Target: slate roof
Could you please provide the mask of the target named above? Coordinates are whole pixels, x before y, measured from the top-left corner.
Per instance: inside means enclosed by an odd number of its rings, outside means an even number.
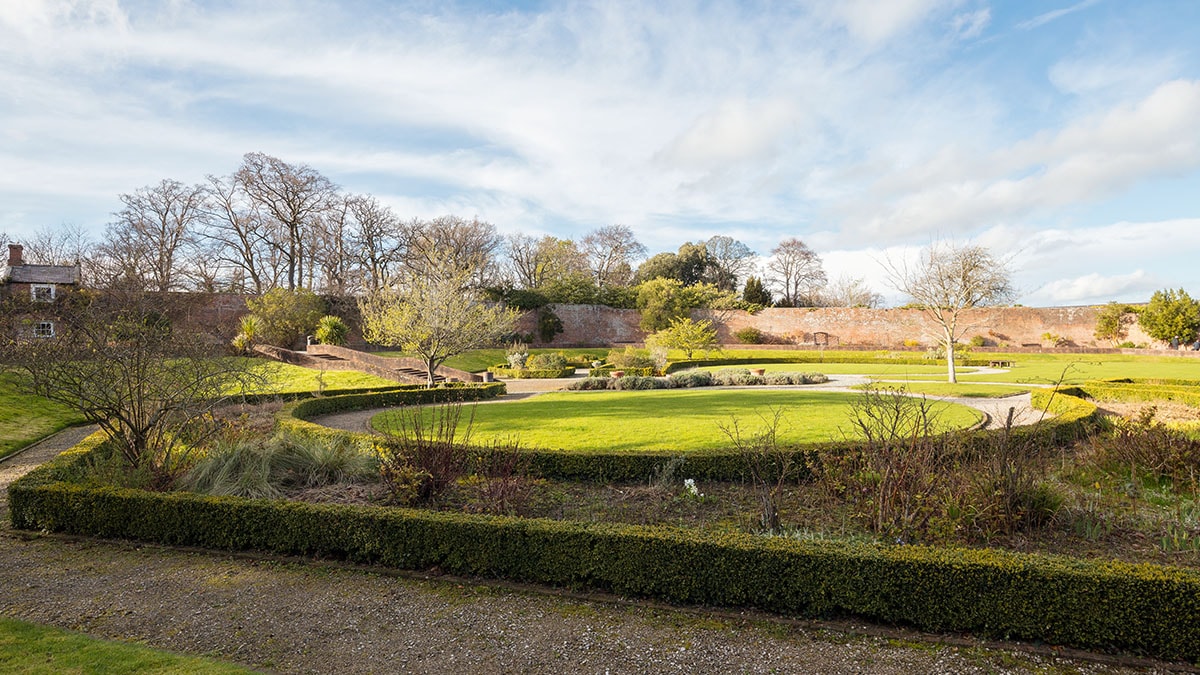
[[[79,284],[81,280],[80,275],[80,270],[78,266],[51,265],[19,265],[6,267],[4,276],[0,278],[12,283],[51,284]]]

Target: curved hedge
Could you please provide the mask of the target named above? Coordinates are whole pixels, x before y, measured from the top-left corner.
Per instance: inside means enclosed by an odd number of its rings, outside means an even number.
[[[559,369],[515,369],[502,366],[494,366],[487,369],[498,377],[506,377],[516,379],[550,379],[565,378],[573,376],[575,372],[575,366],[570,366]]]
[[[1118,379],[1116,380],[1088,380],[1078,387],[1084,395],[1095,400],[1110,401],[1133,402],[1171,401],[1194,407],[1200,407],[1200,382],[1184,380],[1142,380]]]
[[[849,615],[936,631],[967,631],[988,636],[1135,652],[1168,659],[1200,660],[1200,571],[1158,566],[984,550],[812,542],[738,534],[713,534],[666,528],[525,519],[373,507],[329,505],[88,487],[70,482],[80,459],[103,442],[89,439],[90,447],[63,456],[14,483],[9,489],[13,527],[157,543],[335,558],[405,569],[439,568],[452,573],[590,589],[691,604],[757,608],[794,616],[817,617]]]
[[[819,352],[805,352],[786,356],[771,357],[698,359],[676,361],[668,363],[664,370],[666,374],[689,368],[725,365],[776,364],[794,363],[799,364],[840,363],[865,364],[930,365],[945,365],[947,360],[916,357],[864,357],[861,353]],[[991,362],[987,359],[965,357],[955,359],[958,366],[987,366]]]

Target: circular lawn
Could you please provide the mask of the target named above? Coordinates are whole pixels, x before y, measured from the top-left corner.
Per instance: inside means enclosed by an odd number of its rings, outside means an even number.
[[[524,449],[556,449],[585,452],[604,451],[630,452],[647,451],[680,452],[730,449],[731,444],[722,426],[731,428],[735,419],[745,438],[763,431],[774,410],[783,411],[777,437],[784,443],[811,443],[856,437],[850,420],[851,404],[862,395],[841,392],[707,388],[672,390],[553,392],[514,402],[502,401],[464,408],[459,429],[460,436],[471,419],[471,443],[485,444],[495,441],[516,441]],[[969,407],[931,401],[938,414],[939,430],[970,427],[981,419],[981,413]],[[395,409],[375,415],[371,424],[377,429],[401,429],[397,416],[413,413]],[[436,413],[427,408],[421,413],[428,416]]]

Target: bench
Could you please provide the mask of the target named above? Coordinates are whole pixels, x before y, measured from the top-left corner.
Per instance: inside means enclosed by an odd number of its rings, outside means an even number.
[[[994,368],[1012,368],[1014,364],[1012,361],[1006,360],[993,360],[989,362],[989,367]]]

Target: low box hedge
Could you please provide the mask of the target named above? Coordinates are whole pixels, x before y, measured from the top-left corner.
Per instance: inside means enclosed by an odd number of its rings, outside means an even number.
[[[945,365],[947,360],[905,356],[901,357],[884,356],[866,357],[860,353],[820,352],[804,352],[790,354],[786,356],[770,356],[747,358],[726,358],[681,360],[668,363],[664,370],[666,374],[691,368],[726,365],[775,364],[810,364],[833,363],[875,364],[920,365]],[[955,362],[960,366],[989,366],[990,360],[983,358],[958,357]]]
[[[614,371],[622,371],[625,376],[651,377],[657,374],[653,367],[632,367],[626,368],[609,365],[605,365],[595,368],[589,369],[588,377],[611,377]]]
[[[575,372],[575,367],[571,366],[558,369],[515,369],[502,366],[494,366],[487,369],[498,377],[504,377],[516,379],[548,379],[567,378],[573,376]]]
[[[1197,570],[985,550],[799,541],[742,534],[715,534],[668,528],[511,518],[376,507],[330,505],[89,487],[69,482],[81,457],[98,448],[92,447],[63,456],[12,484],[9,489],[13,527],[164,544],[313,556],[417,570],[436,567],[450,573],[591,589],[689,604],[754,608],[803,617],[855,616],[933,631],[965,631],[987,636],[1138,653],[1166,659],[1200,660],[1200,574]]]
[[[1170,401],[1193,407],[1200,407],[1200,383],[1182,380],[1137,381],[1128,380],[1090,380],[1077,387],[1089,398],[1104,401],[1136,402]]]

